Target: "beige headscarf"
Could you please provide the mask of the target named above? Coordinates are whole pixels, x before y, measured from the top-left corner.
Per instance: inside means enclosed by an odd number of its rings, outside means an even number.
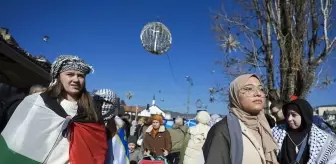
[[[277,145],[272,135],[271,130],[264,113],[264,110],[262,111],[256,116],[251,115],[243,110],[239,100],[239,93],[240,89],[244,87],[249,78],[253,76],[259,79],[256,75],[252,74],[245,74],[238,77],[233,81],[231,82],[230,87],[230,93],[229,97],[230,103],[230,112],[237,116],[239,120],[243,122],[247,127],[253,131],[252,133],[262,145],[264,150],[265,155],[266,163],[278,163],[276,158],[275,151],[277,147]]]

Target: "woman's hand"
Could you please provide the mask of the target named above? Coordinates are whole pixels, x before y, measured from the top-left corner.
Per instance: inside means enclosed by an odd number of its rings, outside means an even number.
[[[150,155],[150,151],[149,150],[145,150],[144,152],[144,156],[149,156]]]
[[[169,152],[168,154],[168,151],[162,148],[163,154],[164,156],[168,156]]]

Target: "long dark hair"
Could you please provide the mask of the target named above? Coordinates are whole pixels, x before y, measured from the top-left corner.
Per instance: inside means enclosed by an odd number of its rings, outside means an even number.
[[[101,120],[101,115],[99,111],[94,103],[94,102],[88,91],[87,91],[85,87],[84,87],[81,92],[78,100],[77,101],[78,107],[83,109],[83,115],[89,120],[93,120],[97,122],[100,122]],[[48,88],[46,92],[51,96],[54,97],[56,97],[59,102],[60,102],[63,97],[64,93],[66,92],[61,82],[60,83],[60,79],[58,76],[56,84]]]

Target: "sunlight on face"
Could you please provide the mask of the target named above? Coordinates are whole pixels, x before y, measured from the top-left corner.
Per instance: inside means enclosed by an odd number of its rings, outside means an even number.
[[[82,91],[85,85],[85,75],[82,73],[78,71],[74,71],[71,70],[67,71],[60,73],[60,80],[63,86],[66,93],[72,96],[78,96]]]
[[[160,126],[160,122],[157,120],[153,120],[152,123],[152,125],[154,129],[158,129]]]
[[[136,145],[134,143],[130,143],[128,144],[129,152],[134,152],[135,148]]]

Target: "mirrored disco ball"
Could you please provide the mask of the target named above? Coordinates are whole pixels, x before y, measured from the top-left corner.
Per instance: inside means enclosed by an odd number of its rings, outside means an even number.
[[[172,43],[172,38],[171,34],[169,30],[165,25],[160,22],[151,22],[147,24],[146,24],[142,30],[140,35],[141,43],[142,41],[142,46],[149,52],[156,55],[161,55],[167,52],[169,49]]]

